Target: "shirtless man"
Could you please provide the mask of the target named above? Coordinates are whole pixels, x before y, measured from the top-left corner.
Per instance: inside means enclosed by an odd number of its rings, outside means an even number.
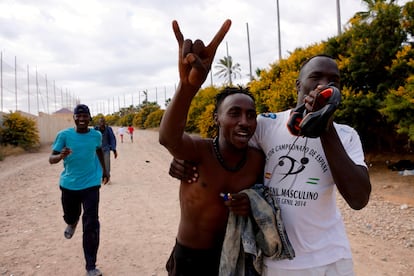
[[[261,181],[265,159],[262,152],[247,145],[256,128],[256,113],[254,99],[247,90],[238,88],[227,88],[221,93],[216,96],[216,105],[214,115],[218,136],[213,139],[190,136],[184,132],[188,111],[192,100],[207,77],[217,48],[230,27],[231,21],[227,20],[207,47],[199,40],[193,41],[184,39],[177,22],[173,21],[173,28],[179,47],[179,69],[180,81],[175,95],[168,107],[162,119],[159,133],[159,140],[175,158],[192,161],[198,163],[199,179],[194,183],[181,182],[179,191],[181,214],[176,243],[166,266],[169,275],[213,276],[218,275],[221,250],[226,228],[229,210],[238,215],[248,216],[250,209],[249,201],[247,195],[237,193]],[[224,201],[220,194],[229,195],[231,200]]]

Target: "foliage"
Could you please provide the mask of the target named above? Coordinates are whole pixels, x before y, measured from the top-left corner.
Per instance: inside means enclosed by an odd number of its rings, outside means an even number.
[[[406,85],[404,87],[400,87],[396,90],[391,90],[387,96],[385,100],[385,107],[381,109],[381,112],[387,116],[388,120],[396,124],[397,129],[397,133],[403,134],[407,134],[410,140],[414,141],[414,74],[408,80]]]
[[[401,19],[401,8],[392,1],[366,0],[368,11],[356,13],[354,17],[350,20],[350,28],[339,37],[330,39],[327,43],[327,53],[341,60],[341,70],[342,76],[341,81],[343,85],[364,93],[374,92],[381,99],[383,99],[388,89],[394,82],[386,68],[391,65],[392,60],[401,48],[403,43],[407,38],[407,34],[402,27],[400,23]],[[402,75],[401,79],[406,79]]]
[[[216,136],[217,134],[217,128],[213,118],[214,112],[215,107],[214,104],[210,104],[205,107],[205,111],[201,114],[200,119],[198,123],[198,128],[200,131],[200,135],[203,137],[207,137],[211,138]]]
[[[122,126],[126,126],[133,125],[133,121],[135,117],[135,113],[128,113],[126,114],[122,117],[120,117],[117,123],[118,125]]]
[[[392,89],[397,89],[405,84],[410,75],[414,75],[414,49],[412,45],[408,44],[403,46],[401,50],[396,53],[396,57],[391,61],[391,65],[386,67],[386,68],[390,75],[394,83],[389,87]]]
[[[370,149],[396,149],[404,134],[412,138],[409,126],[413,125],[412,116],[396,116],[410,112],[404,109],[406,105],[396,103],[389,94],[394,95],[398,88],[404,85],[406,95],[405,99],[413,98],[409,93],[410,89],[406,85],[407,79],[414,75],[414,52],[411,48],[413,44],[407,41],[407,36],[412,34],[414,11],[413,1],[405,5],[403,9],[396,5],[394,1],[373,1],[366,1],[368,8],[367,12],[357,13],[349,23],[349,28],[341,35],[304,49],[297,49],[286,59],[272,65],[269,70],[261,70],[259,80],[255,80],[250,83],[251,90],[255,96],[259,112],[272,111],[279,111],[293,106],[296,98],[294,81],[298,74],[301,63],[307,58],[316,54],[329,54],[337,60],[341,76],[343,99],[340,109],[336,112],[336,120],[354,126],[359,133],[365,148]],[[393,117],[388,113],[393,109]],[[398,129],[398,134],[393,130]],[[383,109],[385,105],[389,109]]]
[[[402,25],[403,29],[407,32],[408,36],[409,34],[412,38],[414,35],[414,1],[408,1],[403,7],[402,12],[402,16],[403,16],[402,21]]]
[[[381,102],[374,93],[370,92],[366,94],[361,91],[357,93],[347,87],[343,87],[342,92],[342,98],[340,106],[335,115],[335,121],[339,123],[343,123],[354,127],[359,134],[366,150],[372,150],[375,146],[380,144],[382,140],[387,140],[388,138],[385,134],[381,135],[382,130],[387,127],[384,123],[384,119],[381,115],[378,110],[381,106]]]
[[[193,99],[188,113],[187,122],[185,130],[188,132],[200,133],[199,125],[200,125],[201,116],[205,111],[207,106],[211,104],[214,105],[214,99],[215,95],[219,93],[219,88],[213,87],[215,86],[210,86],[199,90],[197,94]],[[212,117],[209,119],[212,120]]]
[[[118,125],[118,122],[122,120],[119,119],[122,118],[118,115],[113,114],[105,115],[101,113],[99,113],[93,117],[91,123],[90,121],[90,125],[95,126],[97,126],[99,123],[99,119],[103,117],[105,120],[106,124],[111,126],[116,125]]]
[[[99,123],[99,119],[106,116],[103,115],[105,114],[99,113],[97,115],[93,116],[91,121],[90,124],[92,126],[97,126]]]
[[[261,70],[259,80],[254,80],[249,84],[250,90],[255,97],[257,110],[259,113],[268,112],[278,112],[295,106],[297,97],[296,82],[300,67],[305,60],[312,56],[323,53],[324,49],[324,43],[312,45],[305,49],[298,48],[285,60],[281,60],[276,63],[272,64],[269,70]]]
[[[142,106],[139,111],[135,114],[134,115],[132,122],[133,125],[142,129],[145,129],[145,123],[149,114],[156,111],[160,109],[160,107],[157,103],[153,102],[146,102],[142,104]]]
[[[129,107],[125,108],[125,107],[120,109],[117,115],[119,115],[119,117],[123,117],[128,115],[129,114],[135,114],[140,111],[140,106],[135,107],[131,105]],[[126,121],[127,125],[133,122],[131,122]]]
[[[156,128],[160,126],[160,124],[162,117],[164,113],[164,110],[160,109],[159,109],[152,112],[148,115],[144,125],[145,128]]]
[[[119,120],[120,120],[120,116],[118,115],[113,114],[111,115],[106,115],[105,118],[106,123],[111,126],[116,125]]]
[[[25,150],[29,150],[38,148],[40,144],[39,134],[37,129],[36,122],[32,119],[23,116],[17,112],[12,112],[4,116],[0,134],[1,136],[1,143],[4,145],[10,145],[22,147]]]
[[[239,63],[233,63],[233,60],[231,56],[226,56],[221,59],[220,59],[218,63],[215,67],[215,68],[219,70],[214,75],[219,77],[225,79],[225,84],[226,84],[230,86],[234,85],[232,80],[238,78],[236,77],[241,77],[241,72],[240,74],[241,69]]]

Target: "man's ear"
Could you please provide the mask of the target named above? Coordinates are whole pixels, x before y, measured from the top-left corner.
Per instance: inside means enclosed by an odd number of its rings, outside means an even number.
[[[218,115],[216,111],[213,115],[214,124],[217,126],[219,126],[218,117]]]
[[[301,85],[301,83],[299,79],[297,79],[295,83],[296,89],[297,94],[299,94],[300,89]]]

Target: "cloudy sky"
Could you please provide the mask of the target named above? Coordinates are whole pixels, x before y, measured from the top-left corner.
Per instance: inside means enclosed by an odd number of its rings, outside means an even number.
[[[123,106],[136,105],[143,100],[145,90],[149,101],[158,101],[163,108],[166,98],[172,97],[178,79],[177,66],[177,44],[171,26],[172,20],[176,19],[185,37],[193,39],[201,38],[207,45],[226,18],[232,19],[232,26],[219,48],[213,65],[225,56],[228,48],[229,55],[241,66],[242,78],[233,81],[237,84],[247,83],[249,71],[249,61],[247,37],[247,23],[249,30],[252,73],[258,68],[266,68],[278,59],[279,53],[278,45],[276,0],[203,0],[58,0],[0,0],[0,47],[3,63],[3,90],[2,111],[14,110],[16,106],[14,68],[17,62],[17,105],[19,110],[34,112],[40,111],[51,113],[76,99],[90,106],[94,113],[101,112],[105,113],[112,112]],[[305,47],[336,35],[338,31],[337,26],[336,0],[279,0],[281,33],[281,51],[284,58],[297,47]],[[356,12],[367,10],[361,0],[341,0],[340,6],[342,28]],[[206,81],[206,85],[223,83],[223,79],[213,76]]]

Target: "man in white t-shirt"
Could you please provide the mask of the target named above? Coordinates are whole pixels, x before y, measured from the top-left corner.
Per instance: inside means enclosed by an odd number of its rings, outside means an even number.
[[[359,136],[355,130],[349,126],[328,122],[328,128],[315,138],[293,135],[287,126],[292,114],[292,109],[284,112],[263,114],[259,115],[255,134],[250,141],[253,145],[262,149],[266,156],[266,163],[264,173],[264,182],[279,205],[288,236],[297,256],[292,260],[277,260],[265,259],[264,276],[284,275],[291,276],[354,275],[351,250],[341,215],[336,203],[336,190],[338,190],[350,207],[356,210],[362,209],[367,205],[371,191],[370,181]],[[323,107],[325,103],[319,103],[316,96],[329,85],[338,88],[340,79],[339,70],[335,61],[328,56],[318,55],[307,60],[302,66],[296,84],[298,95],[298,107],[304,103],[307,110],[316,110]],[[180,167],[180,163],[173,162],[170,171],[171,176],[187,179],[189,183],[197,177],[197,173],[189,179],[187,167],[185,173]]]
[[[319,138],[314,138],[292,135],[287,126],[292,110],[259,115],[257,128],[251,142],[262,149],[266,155],[265,176],[265,185],[269,187],[271,193],[281,209],[282,215],[288,235],[296,254],[293,260],[274,261],[269,259],[265,260],[265,275],[354,275],[351,251],[342,218],[336,203],[336,190],[338,190],[350,207],[356,210],[364,208],[368,202],[371,190],[371,186],[360,139],[356,131],[349,126],[333,123],[328,123],[328,129],[322,132]],[[312,110],[317,102],[316,97],[328,84],[339,88],[340,75],[336,62],[328,56],[318,55],[307,60],[301,68],[296,85],[298,93],[298,106],[305,103],[307,110]]]

